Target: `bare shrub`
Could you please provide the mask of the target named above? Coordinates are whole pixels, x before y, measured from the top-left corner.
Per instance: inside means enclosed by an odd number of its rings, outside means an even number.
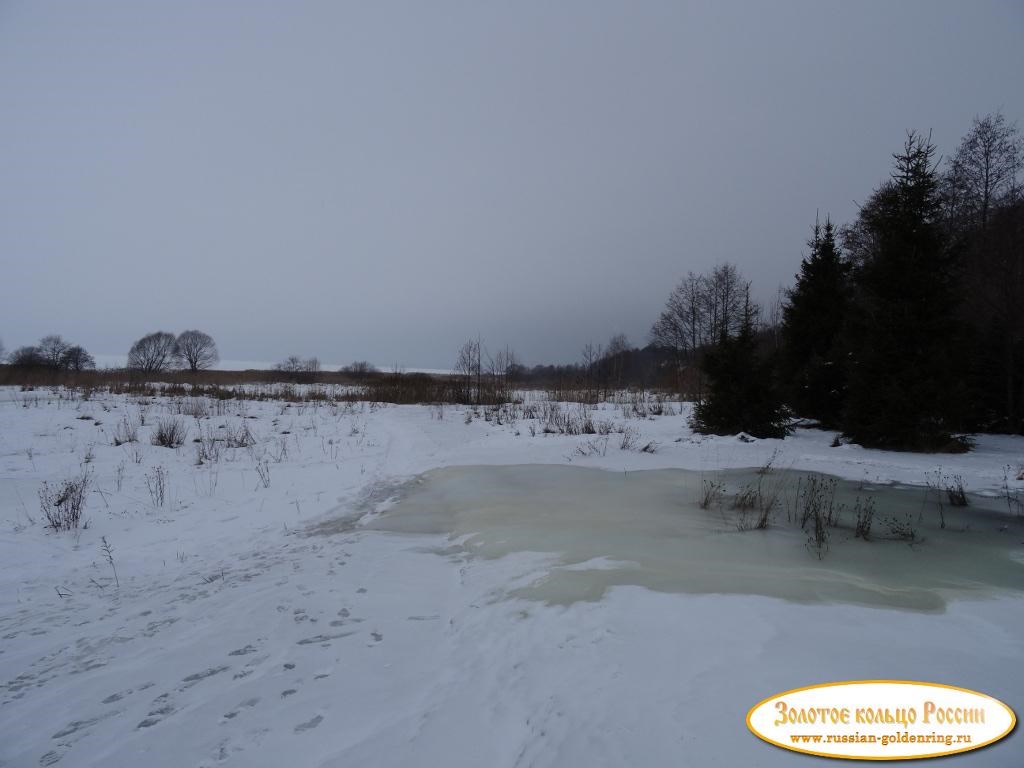
[[[730,507],[735,510],[751,510],[758,506],[758,491],[756,487],[751,485],[747,485],[736,493]]]
[[[840,508],[835,505],[835,495],[837,484],[836,479],[815,475],[810,475],[799,479],[796,498],[796,516],[799,520],[801,528],[808,532],[807,546],[815,553],[818,559],[822,559],[829,549],[830,529],[838,524]]]
[[[101,552],[111,568],[112,569],[115,581],[115,585],[119,588],[119,581],[113,556],[113,547],[110,545],[105,536],[101,536]]]
[[[219,480],[219,471],[212,467],[205,474],[205,482],[201,488],[196,477],[193,477],[193,482],[197,495],[204,496],[211,498],[215,496]]]
[[[590,409],[580,404],[577,413],[579,434],[596,434],[597,430]]]
[[[157,466],[154,470],[152,475],[148,474],[145,475],[146,484],[154,507],[163,507],[166,501],[167,483],[167,471],[161,466]]]
[[[1010,478],[1012,474],[1010,465],[1006,465],[1004,469],[1003,496],[1006,502],[1008,510],[1011,514],[1015,513],[1019,516],[1024,515],[1024,501],[1021,500],[1019,491],[1010,487]],[[1022,467],[1016,479],[1019,480],[1024,480],[1024,467]]]
[[[718,481],[707,479],[702,480],[702,491],[699,506],[703,509],[707,510],[713,505],[719,504],[724,494],[724,483]]]
[[[559,403],[555,402],[543,402],[541,405],[540,418],[543,422],[542,432],[546,434],[556,434],[564,431],[565,416]]]
[[[768,528],[775,510],[779,502],[780,492],[782,485],[782,481],[767,481],[762,478],[758,483],[758,506],[759,514],[756,524],[756,528],[760,529],[764,529]]]
[[[883,522],[888,529],[891,536],[897,539],[913,543],[919,539],[916,530],[911,513],[906,513],[902,518],[892,515],[883,518]]]
[[[640,433],[636,427],[628,426],[622,432],[619,446],[621,450],[631,450],[636,447],[639,439]]]
[[[183,444],[187,436],[188,429],[186,424],[182,419],[171,417],[159,419],[151,438],[152,445],[171,448],[176,448]]]
[[[945,491],[950,504],[955,507],[964,507],[968,506],[968,501],[962,476],[955,474],[946,484]]]
[[[947,499],[950,505],[956,507],[968,507],[968,502],[962,476],[958,475],[950,476],[943,475],[940,469],[926,475],[926,485],[928,489],[926,496],[926,501],[934,493],[940,520],[940,529],[946,529],[946,523],[944,511],[944,499]]]
[[[125,444],[138,442],[138,433],[139,423],[126,413],[115,427],[113,437],[113,446],[120,446]]]
[[[819,560],[822,559],[829,549],[830,531],[825,518],[819,506],[815,511],[813,518],[813,525],[808,537],[808,545],[815,553]]]
[[[780,452],[778,448],[775,448],[768,461],[757,470],[757,474],[760,476],[771,474],[774,470],[774,465],[778,457]]]
[[[741,489],[734,497],[731,508],[740,512],[737,521],[737,530],[765,529],[769,527],[773,513],[778,503],[781,482],[768,483],[762,475],[756,485],[748,485]],[[716,484],[705,481],[704,496],[708,504],[720,497],[723,487],[720,483]],[[751,520],[748,513],[757,509],[757,517]]]
[[[77,476],[63,480],[57,487],[52,487],[45,481],[39,491],[39,498],[41,511],[47,522],[47,526],[57,531],[65,531],[79,528],[84,507],[86,494],[91,481],[91,475],[86,471]]]
[[[633,418],[646,419],[650,417],[666,415],[675,415],[675,411],[670,404],[666,402],[663,396],[649,393],[645,390],[625,394],[622,398],[616,398],[620,403],[623,418]]]
[[[866,541],[870,539],[871,529],[875,512],[874,505],[874,500],[871,496],[863,500],[858,497],[854,506],[855,526],[855,537],[864,539]]]
[[[199,435],[195,444],[197,453],[196,464],[198,466],[208,463],[216,463],[220,461],[222,450],[222,442],[209,426],[205,429],[199,428]]]
[[[815,475],[810,475],[798,480],[797,497],[797,515],[802,529],[806,529],[808,521],[817,521],[819,517],[829,526],[834,526],[838,521],[838,509],[834,502],[837,483],[836,479]]]
[[[265,489],[270,487],[270,474],[269,465],[264,459],[256,463],[255,467],[259,480],[258,486],[261,485]]]
[[[255,445],[256,439],[246,423],[243,422],[235,426],[226,426],[223,433],[223,440],[226,447],[231,448],[247,448]]]
[[[576,453],[582,456],[605,456],[609,440],[608,436],[601,438],[596,438],[585,441],[576,447]]]
[[[209,417],[210,413],[209,404],[205,398],[187,398],[179,402],[178,407],[178,413],[191,417],[198,420]]]
[[[276,439],[271,445],[270,450],[270,454],[276,463],[280,463],[288,458],[287,436],[283,436]]]

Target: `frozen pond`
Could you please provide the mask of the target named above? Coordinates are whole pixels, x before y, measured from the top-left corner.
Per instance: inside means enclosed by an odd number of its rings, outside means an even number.
[[[809,539],[814,520],[801,530],[800,515],[810,474],[776,470],[763,476],[752,470],[703,473],[680,470],[657,470],[620,473],[566,466],[521,465],[452,467],[431,471],[396,489],[397,501],[381,514],[365,517],[363,527],[384,531],[448,535],[451,545],[438,551],[493,558],[516,552],[549,552],[559,560],[540,580],[511,590],[508,594],[557,604],[600,599],[612,585],[636,585],[663,592],[753,594],[804,602],[848,603],[939,613],[951,598],[1024,590],[1024,521],[1008,512],[1004,500],[971,496],[969,507],[952,507],[945,495],[933,489],[878,486],[836,481],[833,504],[838,521],[828,528],[828,547],[820,553]],[[759,485],[762,499],[773,499],[770,525],[766,530],[752,529],[759,511],[734,509],[735,494],[745,489],[755,492]],[[870,503],[875,507],[870,540],[855,537],[856,509]],[[705,508],[700,505],[705,483],[719,483],[723,492]]]

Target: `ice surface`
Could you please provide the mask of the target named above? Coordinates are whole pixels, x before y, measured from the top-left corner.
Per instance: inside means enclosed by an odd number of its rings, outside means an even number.
[[[1024,590],[1021,537],[1008,529],[1007,509],[998,499],[971,497],[968,508],[954,508],[935,489],[876,487],[838,480],[834,500],[839,525],[830,528],[829,548],[820,560],[799,523],[800,490],[808,474],[781,470],[763,476],[748,470],[710,474],[683,470],[657,470],[614,473],[574,467],[572,466],[451,467],[433,471],[399,489],[401,500],[367,527],[384,530],[449,534],[466,553],[493,558],[517,552],[554,552],[562,565],[532,584],[511,591],[512,595],[560,603],[600,599],[612,585],[634,585],[665,592],[751,594],[804,602],[837,602],[941,612],[949,598]],[[760,485],[762,497],[775,499],[772,524],[767,530],[740,529],[743,511],[730,508],[735,492]],[[870,542],[854,536],[854,505],[870,499],[876,507]],[[725,489],[720,502],[705,510],[698,503],[704,481],[721,483]],[[914,530],[914,542],[899,538],[887,524],[890,520]],[[746,526],[758,512],[746,513]]]

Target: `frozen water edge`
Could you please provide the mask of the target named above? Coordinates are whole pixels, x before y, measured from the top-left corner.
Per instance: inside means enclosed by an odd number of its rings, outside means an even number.
[[[715,473],[714,480],[723,490],[720,499],[703,510],[698,503],[705,474],[684,470],[655,470],[620,473],[561,466],[523,465],[495,467],[456,467],[431,471],[387,495],[400,497],[385,513],[363,522],[374,530],[446,534],[461,544],[442,551],[495,558],[518,552],[545,552],[557,556],[558,563],[536,583],[513,590],[510,594],[555,603],[601,599],[613,585],[633,585],[664,592],[762,595],[801,602],[838,602],[927,611],[943,611],[949,599],[1023,590],[1024,522],[1008,515],[998,499],[972,497],[968,508],[951,508],[944,495],[932,490],[888,487],[865,488],[849,481],[837,482],[831,501],[836,523],[827,527],[830,544],[820,559],[800,526],[799,489],[805,474],[778,470],[761,476],[748,470]],[[770,526],[766,530],[740,529],[759,514],[730,509],[730,501],[741,489],[758,489],[772,506]],[[855,537],[855,507],[870,502],[875,516],[869,542]],[[915,539],[909,542],[893,535],[888,524],[912,526]],[[314,530],[330,533],[332,526],[326,524]]]
[[[465,556],[466,536],[386,534],[354,529],[323,537],[295,533],[384,500],[375,491],[428,470],[451,465],[544,463],[626,470],[681,466],[705,471],[762,464],[780,446],[778,466],[831,471],[856,481],[922,483],[928,471],[962,474],[969,490],[999,491],[1004,465],[1020,461],[1024,440],[983,437],[972,455],[927,457],[828,447],[832,434],[804,430],[789,440],[752,443],[691,437],[681,416],[630,422],[662,447],[653,455],[609,449],[605,456],[579,457],[580,437],[529,435],[523,424],[499,427],[449,409],[441,421],[427,407],[295,411],[274,403],[248,404],[244,415],[264,446],[286,437],[288,456],[270,461],[271,487],[258,487],[252,460],[244,450],[218,464],[219,480],[210,494],[210,466],[197,467],[190,443],[175,452],[149,445],[143,427],[139,465],[106,434],[129,405],[122,397],[25,407],[7,390],[0,399],[0,655],[0,764],[93,766],[592,765],[790,765],[795,757],[756,740],[742,725],[747,707],[773,692],[825,680],[876,677],[923,679],[978,688],[1021,710],[1024,604],[1007,594],[947,603],[944,613],[908,612],[844,604],[805,604],[748,595],[678,594],[613,584],[600,600],[559,605],[508,595],[545,577],[560,561],[555,553],[523,552],[493,558]],[[96,488],[87,501],[91,526],[77,537],[43,531],[34,506],[38,484],[77,472],[90,445]],[[1007,765],[1020,748],[1016,735],[991,748],[957,758],[965,765]],[[144,481],[157,465],[168,469],[170,486],[167,507],[153,507]],[[98,550],[100,535],[113,542],[121,584],[118,590]],[[115,480],[120,462],[127,461],[121,491]],[[234,411],[209,422],[241,420]]]

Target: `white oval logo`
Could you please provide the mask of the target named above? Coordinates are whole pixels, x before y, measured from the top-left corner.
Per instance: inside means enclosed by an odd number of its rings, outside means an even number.
[[[1015,713],[999,700],[972,690],[940,684],[913,681],[865,680],[821,684],[787,691],[763,700],[752,708],[747,715],[747,725],[754,734],[772,744],[789,750],[828,757],[870,760],[901,760],[943,756],[976,749],[1000,740],[1015,728]]]

